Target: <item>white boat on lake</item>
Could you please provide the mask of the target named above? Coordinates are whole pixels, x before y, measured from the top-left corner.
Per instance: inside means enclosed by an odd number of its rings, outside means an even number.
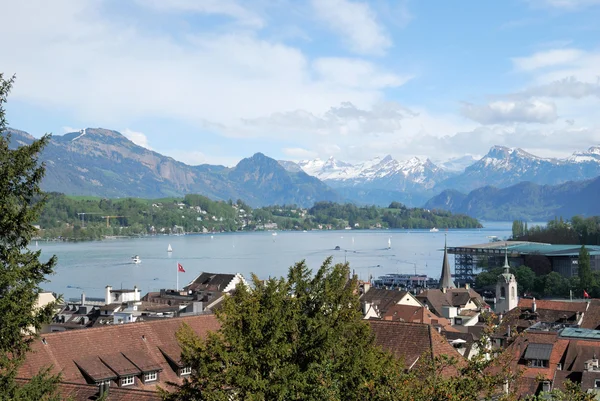
[[[131,258],[132,262],[132,263],[137,264],[141,263],[141,258],[137,255],[136,255]]]
[[[168,244],[167,252],[172,252],[173,250],[171,246],[171,244]]]
[[[428,231],[433,232],[439,232],[439,229],[438,229],[434,227]]]

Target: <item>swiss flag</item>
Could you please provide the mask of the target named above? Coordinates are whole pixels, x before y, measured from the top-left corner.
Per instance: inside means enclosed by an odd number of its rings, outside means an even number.
[[[177,266],[178,272],[184,272],[185,274],[185,271],[183,267],[180,263],[177,263]]]
[[[590,298],[589,294],[584,290],[583,291],[583,297],[586,298]]]

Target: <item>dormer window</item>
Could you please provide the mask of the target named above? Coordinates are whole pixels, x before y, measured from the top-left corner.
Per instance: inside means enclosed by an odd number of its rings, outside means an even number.
[[[121,383],[120,382],[121,387],[123,387],[133,385],[135,384],[135,376],[131,375],[129,376],[123,376],[120,381]]]
[[[550,356],[552,352],[553,344],[546,344],[532,343],[528,345],[524,357],[529,367],[544,368],[549,367]]]
[[[548,360],[536,359],[532,360],[529,360],[529,366],[532,367],[542,368],[546,368],[550,365],[548,365]]]
[[[186,376],[191,374],[192,370],[192,368],[190,367],[185,367],[181,368],[179,373],[181,377],[182,376]]]
[[[158,372],[156,371],[151,371],[153,372],[148,372],[144,374],[144,383],[155,381],[157,380],[158,376]]]

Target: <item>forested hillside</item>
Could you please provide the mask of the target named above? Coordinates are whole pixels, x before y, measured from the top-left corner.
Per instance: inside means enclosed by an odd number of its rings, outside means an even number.
[[[340,204],[329,202],[319,202],[309,209],[300,208],[295,205],[275,206],[253,209],[243,201],[215,201],[200,195],[187,195],[182,198],[167,198],[150,200],[137,198],[111,199],[72,197],[52,192],[37,224],[40,226],[39,238],[68,240],[100,239],[109,236],[124,236],[187,233],[200,233],[281,229],[288,230],[343,229],[349,227],[354,229],[403,228],[469,228],[480,227],[478,220],[462,215],[453,215],[448,212],[434,212],[423,209],[412,209],[394,201],[389,208],[367,207],[358,207],[352,204]]]

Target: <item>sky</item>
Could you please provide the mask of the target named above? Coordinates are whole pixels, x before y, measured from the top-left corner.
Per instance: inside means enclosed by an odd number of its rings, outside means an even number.
[[[482,156],[494,145],[518,147],[543,157],[564,157],[600,143],[600,0],[511,0],[495,1],[371,0],[30,0],[24,1],[0,0],[2,10],[0,72],[17,77],[6,106],[9,125],[38,137],[46,133],[60,135],[90,126],[117,130],[137,144],[192,165],[207,163],[231,166],[259,151],[275,159],[294,160],[334,157],[347,162],[358,162],[389,154],[401,161],[415,156],[443,160],[468,155]]]

